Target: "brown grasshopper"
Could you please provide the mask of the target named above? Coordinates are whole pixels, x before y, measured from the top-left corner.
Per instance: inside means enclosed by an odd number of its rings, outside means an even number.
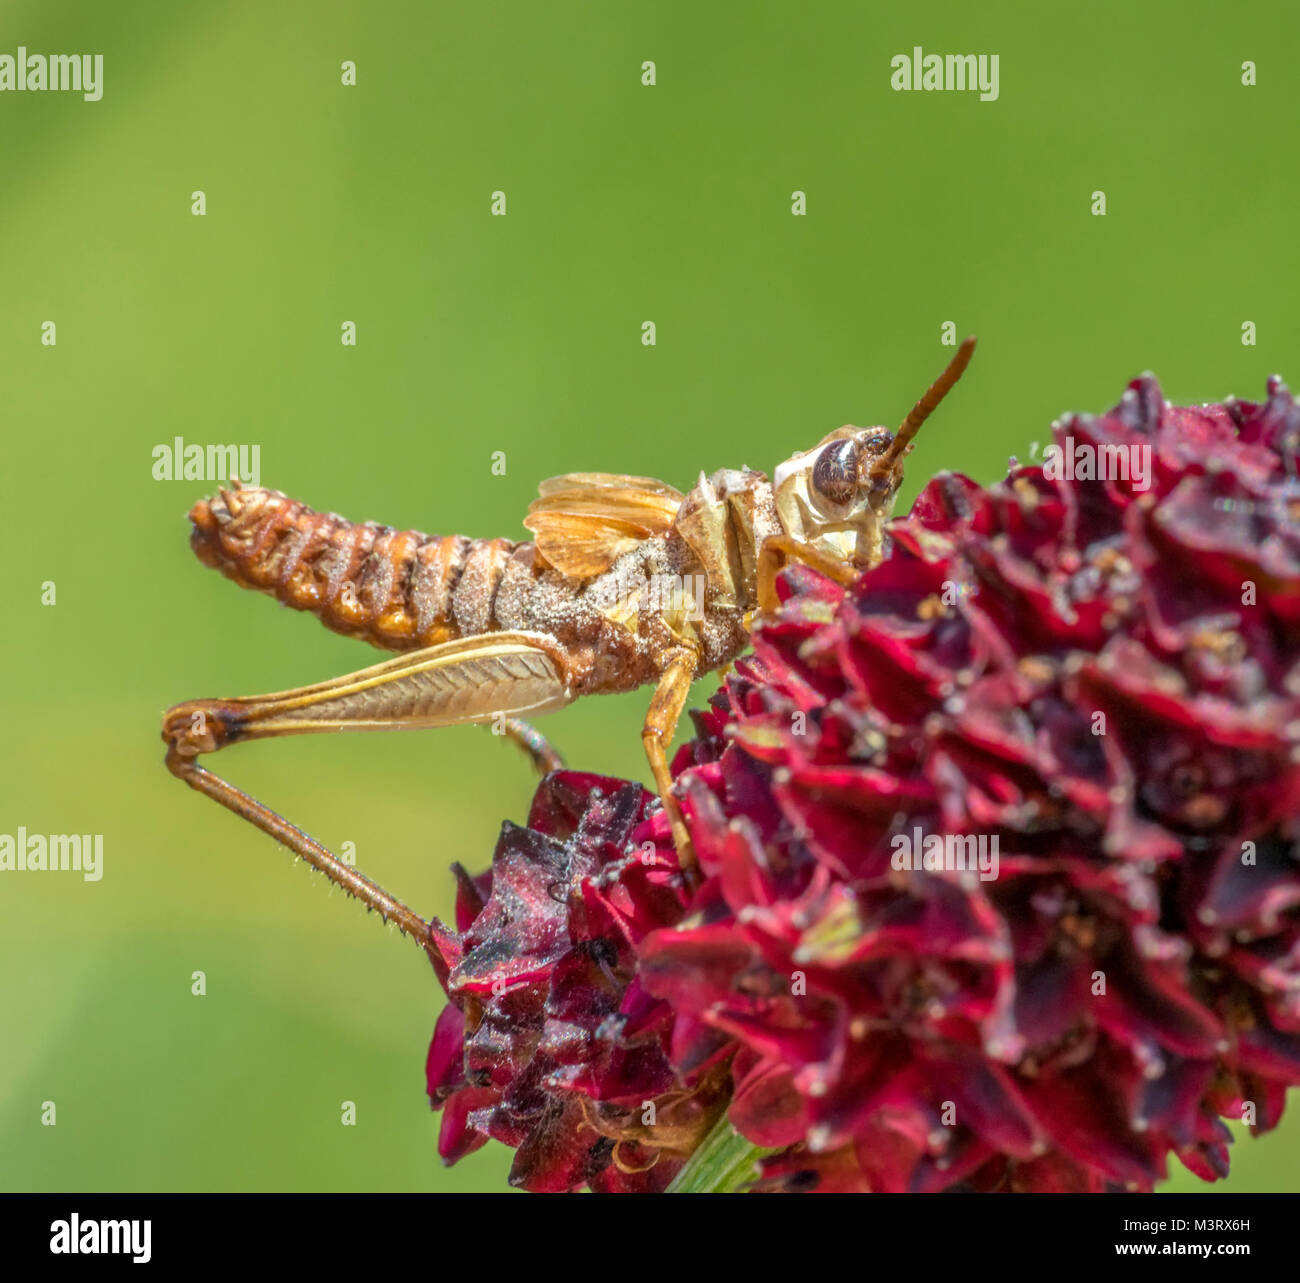
[[[233,485],[191,510],[192,544],[200,559],[243,586],[267,592],[289,607],[313,612],[327,627],[403,655],[350,675],[276,694],[184,702],[166,712],[162,729],[172,773],[269,834],[429,949],[429,923],[276,813],[198,764],[198,757],[241,741],[322,731],[403,729],[494,721],[547,771],[561,764],[558,755],[518,716],[552,711],[580,696],[656,685],[642,732],[643,745],[687,877],[695,871],[690,839],[672,791],[666,755],[695,676],[726,666],[746,648],[753,618],[776,608],[776,575],[788,561],[800,561],[845,585],[881,558],[883,534],[917,430],[961,375],[973,354],[969,338],[898,429],[843,427],[778,466],[772,479],[752,470],[719,469],[684,495],[657,479],[598,473],[570,474],[545,481],[524,522],[534,542],[427,535],[318,513],[277,492]]]

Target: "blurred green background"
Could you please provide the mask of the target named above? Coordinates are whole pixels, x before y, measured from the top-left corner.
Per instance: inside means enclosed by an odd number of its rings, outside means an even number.
[[[700,468],[771,465],[844,422],[895,424],[952,353],[939,344],[943,321],[981,337],[972,371],[919,439],[903,502],[939,467],[992,480],[1066,409],[1104,410],[1148,367],[1175,402],[1258,396],[1275,369],[1300,379],[1296,64],[1300,10],[1283,3],[906,4],[490,3],[6,3],[0,9],[0,52],[103,52],[103,101],[55,93],[0,94],[0,332],[5,710],[0,733],[0,832],[103,832],[105,877],[17,875],[0,879],[0,1187],[7,1189],[502,1189],[509,1155],[495,1145],[446,1172],[423,1092],[423,1055],[442,996],[423,957],[256,832],[175,782],[163,768],[158,715],[179,699],[280,689],[362,667],[381,655],[205,571],[188,550],[186,510],[211,484],[152,480],[152,447],[172,441],[260,443],[262,481],[322,508],[436,532],[514,536],[539,479],[573,468],[649,473],[686,487]],[[301,739],[242,747],[219,759],[225,773],[335,848],[354,841],[359,866],[425,913],[450,910],[449,862],[487,863],[502,818],[523,819],[534,782],[519,755],[477,728],[404,735]],[[585,701],[544,724],[573,764],[644,777],[641,695]],[[890,91],[890,57],[914,47],[1000,55],[1000,97]],[[1297,1115],[1278,1134],[1236,1145],[1230,1189],[1300,1189]],[[341,1101],[356,1101],[357,1127],[340,1126]],[[57,1127],[40,1126],[42,1101],[57,1102]],[[494,190],[507,193],[507,216],[489,215]],[[1244,59],[1258,62],[1256,87],[1241,85]],[[207,997],[191,996],[192,971],[206,972]],[[357,62],[356,87],[340,84],[343,60]]]

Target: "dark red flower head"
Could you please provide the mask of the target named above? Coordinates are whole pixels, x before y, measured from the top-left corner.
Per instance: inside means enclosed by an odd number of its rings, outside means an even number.
[[[452,1159],[492,1134],[517,1148],[515,1179],[531,1188],[661,1188],[726,1101],[735,1129],[765,1149],[765,1188],[878,1190],[1150,1188],[1165,1177],[1170,1152],[1207,1180],[1227,1172],[1228,1119],[1272,1129],[1300,1067],[1300,408],[1276,379],[1264,404],[1170,408],[1151,377],[1134,382],[1111,414],[1060,422],[1046,460],[986,489],[952,473],[938,476],[891,531],[885,559],[847,591],[801,568],[785,573],[782,608],[755,632],[755,650],[714,698],[674,768],[703,876],[687,895],[660,810],[638,786],[561,773],[542,785],[528,830],[505,828],[490,883],[463,881],[458,929],[442,939],[450,997],[430,1054],[430,1095],[447,1109],[441,1148]]]
[[[436,925],[443,983],[451,1000],[438,1022],[427,1063],[428,1094],[444,1111],[439,1151],[450,1163],[494,1137],[517,1150],[510,1183],[540,1192],[587,1186],[602,1190],[658,1190],[667,1184],[725,1105],[725,1076],[681,1078],[666,1058],[672,1017],[668,1005],[647,995],[636,976],[636,946],[650,930],[680,920],[685,902],[683,883],[662,817],[646,819],[652,796],[635,783],[562,771],[547,778],[535,797],[527,829],[505,824],[489,873],[473,880],[458,867],[457,933]]]

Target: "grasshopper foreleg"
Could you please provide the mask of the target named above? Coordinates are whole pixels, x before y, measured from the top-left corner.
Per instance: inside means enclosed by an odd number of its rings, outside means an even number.
[[[778,609],[780,603],[776,588],[776,577],[789,561],[798,561],[844,587],[852,586],[861,572],[852,565],[834,560],[814,547],[785,535],[775,535],[765,539],[760,549],[756,574],[758,611],[766,616]]]

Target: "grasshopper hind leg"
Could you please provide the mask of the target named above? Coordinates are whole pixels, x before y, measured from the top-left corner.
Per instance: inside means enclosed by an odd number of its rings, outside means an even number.
[[[235,743],[290,735],[355,730],[396,730],[491,721],[502,715],[509,728],[515,714],[548,711],[570,700],[563,659],[545,638],[525,633],[500,633],[449,642],[328,681],[274,694],[233,699],[198,700],[175,706],[164,717],[162,735],[167,747],[166,765],[175,776],[272,837],[434,954],[428,922],[279,814],[198,763],[197,759]],[[522,742],[540,765],[560,760],[553,749],[524,723],[515,722],[515,742]]]
[[[306,833],[260,802],[199,764],[193,757],[184,755],[171,746],[166,757],[166,765],[175,776],[278,841],[371,910],[377,911],[385,923],[391,923],[434,956],[428,922]]]

